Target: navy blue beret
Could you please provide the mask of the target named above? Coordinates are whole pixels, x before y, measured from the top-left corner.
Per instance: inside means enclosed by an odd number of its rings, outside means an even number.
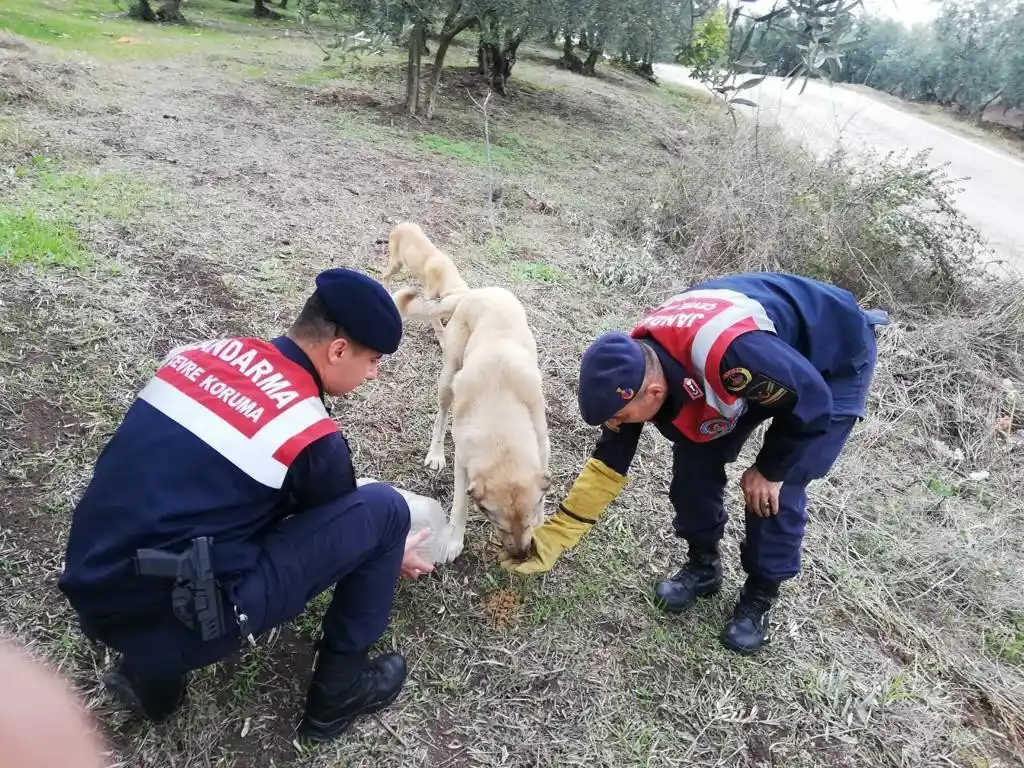
[[[365,274],[347,268],[333,268],[321,272],[316,278],[316,290],[331,320],[340,325],[352,339],[362,345],[382,354],[392,354],[398,349],[403,330],[401,315],[390,294],[381,284]]]
[[[645,371],[645,359],[639,342],[622,332],[609,332],[598,337],[586,350],[581,361],[578,398],[581,414],[585,422],[593,426],[604,423],[629,403],[640,389],[643,382]]]

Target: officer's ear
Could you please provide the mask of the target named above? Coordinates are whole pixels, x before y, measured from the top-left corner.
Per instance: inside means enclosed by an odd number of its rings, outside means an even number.
[[[345,338],[335,338],[330,343],[327,351],[328,361],[333,364],[339,362],[351,348],[351,342]]]
[[[662,381],[655,379],[647,384],[644,388],[644,393],[648,398],[655,399],[661,398],[667,391],[666,385]]]

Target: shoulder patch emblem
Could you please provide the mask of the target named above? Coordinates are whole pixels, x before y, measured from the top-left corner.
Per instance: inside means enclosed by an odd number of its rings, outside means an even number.
[[[767,407],[779,405],[785,405],[792,401],[794,395],[793,391],[773,380],[759,375],[754,384],[750,387],[745,396],[748,401]]]
[[[715,437],[719,436],[731,431],[734,423],[725,418],[719,417],[706,420],[699,425],[699,430],[703,435]]]
[[[722,380],[725,390],[732,394],[738,394],[742,392],[752,380],[752,374],[748,369],[741,367],[737,367],[728,370],[722,376]]]

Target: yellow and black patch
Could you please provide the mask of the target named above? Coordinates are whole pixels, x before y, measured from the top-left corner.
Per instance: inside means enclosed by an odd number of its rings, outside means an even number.
[[[749,401],[765,407],[790,407],[795,403],[796,395],[792,390],[767,377],[756,374],[744,397]]]
[[[753,377],[751,373],[747,368],[739,367],[728,369],[722,376],[723,385],[726,391],[732,394],[739,394],[743,392],[751,382]]]

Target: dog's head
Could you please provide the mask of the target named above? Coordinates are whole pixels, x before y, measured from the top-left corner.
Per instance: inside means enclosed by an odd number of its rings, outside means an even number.
[[[529,555],[533,537],[533,529],[542,522],[545,496],[550,485],[550,474],[524,471],[519,473],[493,475],[476,479],[470,478],[468,492],[483,514],[498,533],[503,549],[513,558],[524,558]]]

